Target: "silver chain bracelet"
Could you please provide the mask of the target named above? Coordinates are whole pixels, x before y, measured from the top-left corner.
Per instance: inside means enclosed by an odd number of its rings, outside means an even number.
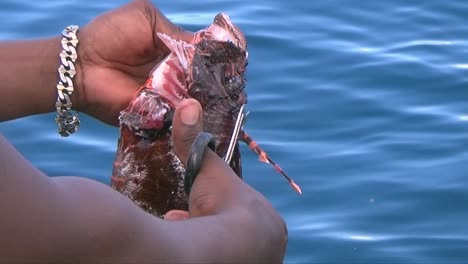
[[[77,60],[77,55],[76,48],[79,41],[77,37],[78,26],[74,25],[70,25],[61,32],[63,37],[61,41],[62,46],[62,50],[60,54],[60,58],[61,64],[58,69],[60,79],[57,86],[58,95],[56,105],[57,114],[55,119],[58,126],[58,133],[63,137],[67,137],[77,131],[80,123],[78,116],[78,112],[74,114],[71,109],[72,107],[71,96],[74,92],[73,79],[76,73],[74,62]]]

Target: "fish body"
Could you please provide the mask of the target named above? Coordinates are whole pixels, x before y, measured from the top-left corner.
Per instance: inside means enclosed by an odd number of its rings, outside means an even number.
[[[245,74],[248,60],[247,45],[245,37],[238,27],[234,25],[226,14],[221,13],[216,16],[212,25],[195,33],[190,43],[172,39],[166,35],[158,33],[158,37],[164,42],[171,52],[165,59],[154,68],[145,84],[140,88],[127,108],[120,113],[120,136],[111,179],[111,186],[128,197],[146,211],[161,218],[168,211],[173,209],[188,210],[188,198],[184,190],[184,166],[174,152],[171,136],[172,115],[180,102],[186,98],[195,98],[203,107],[204,131],[212,133],[217,139],[217,154],[221,157],[225,156],[240,107],[248,102],[245,90]],[[236,142],[230,165],[240,178],[242,174],[239,146]]]

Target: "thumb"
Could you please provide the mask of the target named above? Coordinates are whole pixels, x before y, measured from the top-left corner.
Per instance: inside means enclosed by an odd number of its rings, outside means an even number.
[[[173,117],[172,126],[172,140],[174,145],[174,149],[176,154],[183,163],[186,164],[188,154],[190,150],[192,142],[196,138],[199,133],[203,131],[203,113],[202,108],[198,101],[191,99],[186,99],[179,104],[176,109]]]

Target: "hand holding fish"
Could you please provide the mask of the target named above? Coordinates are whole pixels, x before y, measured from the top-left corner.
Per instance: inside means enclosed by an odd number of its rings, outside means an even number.
[[[47,177],[21,156],[4,138],[0,136],[0,165],[2,169],[0,191],[0,208],[5,213],[0,219],[0,262],[13,263],[21,262],[54,263],[66,260],[88,263],[282,263],[287,241],[287,230],[283,220],[262,195],[240,180],[228,165],[213,152],[208,152],[201,169],[193,185],[189,200],[189,213],[171,211],[166,214],[166,221],[145,212],[127,198],[102,183],[82,177]],[[185,161],[193,139],[202,130],[203,122],[200,105],[193,100],[184,100],[174,114],[173,125],[173,138],[177,155]],[[189,218],[183,221],[167,221]]]
[[[114,125],[118,125],[118,113],[128,105],[135,92],[146,80],[152,68],[168,55],[169,50],[157,36],[157,32],[166,34],[176,39],[189,41],[192,37],[191,33],[185,31],[172,23],[149,1],[135,1],[129,4],[98,17],[81,30],[80,37],[81,41],[78,51],[79,60],[76,80],[78,89],[76,101],[76,108],[105,122]]]
[[[287,230],[284,222],[264,197],[240,180],[240,154],[237,145],[229,166],[216,154],[208,150],[188,199],[165,199],[175,194],[165,185],[159,193],[152,192],[147,196],[168,201],[160,210],[166,220],[160,219],[142,210],[134,201],[103,184],[83,177],[48,177],[24,158],[0,135],[0,209],[5,213],[0,219],[0,262],[24,262],[53,263],[65,260],[89,263],[101,262],[110,263],[225,263],[281,263],[287,242]],[[75,109],[93,116],[107,123],[116,125],[119,112],[125,108],[130,116],[126,121],[143,121],[131,119],[133,107],[143,110],[149,107],[162,106],[164,119],[150,118],[136,130],[124,130],[125,145],[136,135],[148,146],[157,140],[170,161],[180,160],[178,165],[185,163],[191,142],[198,133],[209,128],[225,141],[220,149],[228,149],[228,140],[236,123],[234,117],[245,100],[243,75],[246,65],[245,39],[241,33],[236,33],[234,41],[224,41],[226,26],[234,33],[238,31],[224,15],[216,16],[213,34],[192,35],[171,24],[149,1],[139,0],[98,17],[80,31],[79,59],[76,65],[75,92],[71,98]],[[47,39],[0,42],[0,97],[5,103],[0,106],[0,122],[56,110],[57,88],[57,70],[61,37]],[[197,45],[196,61],[201,62],[206,59],[224,78],[209,75],[209,71],[200,72],[208,83],[194,82],[192,94],[204,107],[203,114],[199,104],[193,100],[177,100],[177,109],[168,104],[178,98],[180,90],[162,90],[161,94],[147,93],[148,97],[165,96],[171,100],[158,99],[149,104],[129,104],[153,67],[164,59],[167,66],[185,67],[187,60],[175,65],[175,54],[181,46],[193,50],[193,45]],[[139,179],[126,180],[126,167],[117,158],[114,186],[132,187]],[[274,164],[245,132],[237,134],[266,162]],[[186,123],[185,109],[197,119]],[[223,127],[211,117],[222,113]],[[213,36],[221,37],[223,41],[210,41]],[[131,153],[122,152],[127,161]],[[166,131],[166,120],[172,132]],[[219,68],[224,64],[233,64],[229,67]],[[171,169],[180,169],[176,166],[165,166]],[[223,86],[209,86],[215,82]],[[168,78],[173,81],[180,75]],[[152,168],[158,164],[153,159]],[[182,51],[181,56],[191,55]],[[181,82],[170,82],[176,86]],[[174,178],[177,185],[180,178]]]
[[[217,237],[225,237],[234,248],[241,245],[247,250],[264,256],[253,262],[276,263],[282,260],[287,241],[287,229],[283,220],[271,206],[269,202],[259,193],[243,182],[229,166],[217,155],[213,151],[208,151],[201,170],[194,183],[189,198],[189,212],[174,210],[166,213],[165,220],[179,220],[188,218],[194,222],[203,222],[213,220],[213,224],[206,225],[215,232]],[[192,141],[203,129],[203,111],[197,100],[189,99],[181,103],[175,112],[173,122],[173,136],[175,151],[182,161],[186,161]],[[214,243],[209,236],[203,237],[207,230],[194,230],[190,232],[199,233],[201,238],[197,243]],[[246,263],[255,259],[245,259]],[[244,262],[239,260],[232,262],[240,263]],[[238,237],[238,242],[233,238]],[[181,225],[185,222],[177,222]]]
[[[157,36],[157,32],[166,34],[175,39],[186,40],[191,39],[193,34],[183,30],[169,21],[149,0],[137,0],[99,16],[78,31],[79,42],[76,50],[78,57],[75,63],[76,71],[74,78],[74,93],[71,97],[72,109],[88,114],[111,125],[118,125],[118,113],[129,104],[136,90],[144,83],[153,67],[169,54],[169,50]],[[0,42],[0,79],[2,83],[0,90],[0,98],[6,103],[0,105],[0,121],[4,121],[36,114],[48,113],[56,110],[55,105],[57,98],[57,69],[59,65],[59,55],[61,51],[61,36],[40,39],[4,41]]]

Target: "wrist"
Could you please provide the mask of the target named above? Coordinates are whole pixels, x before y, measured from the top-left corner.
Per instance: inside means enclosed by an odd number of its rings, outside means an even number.
[[[77,59],[75,63],[76,74],[74,78],[74,83],[75,91],[71,99],[72,101],[72,109],[79,112],[85,112],[84,109],[86,104],[84,101],[85,96],[84,95],[84,73],[83,68],[84,61],[83,63],[84,58],[83,45],[82,38],[83,40],[83,34],[80,29],[77,34],[77,36],[80,42],[77,47]]]
[[[91,68],[88,66],[93,66],[92,56],[89,56],[90,53],[89,50],[92,49],[92,40],[90,41],[87,32],[87,27],[80,28],[77,34],[79,41],[77,49],[77,59],[75,63],[76,73],[74,81],[75,89],[72,100],[73,105],[72,109],[81,113],[89,113],[89,109],[92,108],[92,100],[88,100],[88,96],[86,82],[86,73]]]

